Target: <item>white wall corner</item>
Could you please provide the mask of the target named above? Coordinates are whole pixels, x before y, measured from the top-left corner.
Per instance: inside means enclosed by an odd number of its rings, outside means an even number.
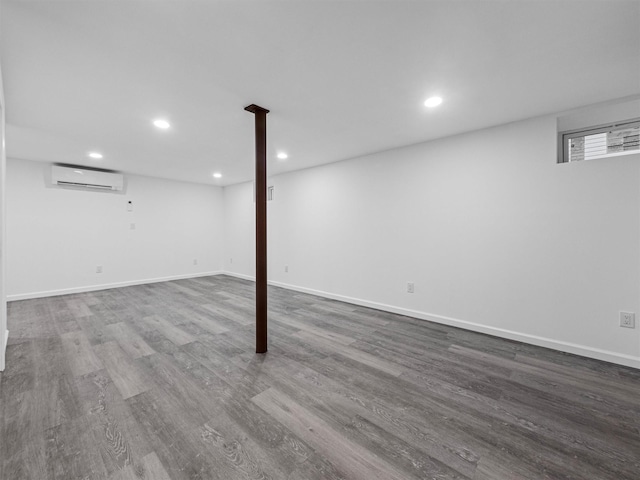
[[[227,271],[222,271],[221,274],[246,280],[255,282],[255,276],[247,275],[239,273]],[[294,286],[288,287],[290,286],[284,286],[284,284],[280,284],[277,282],[268,281],[268,284],[272,285],[281,286],[288,289],[295,290]]]

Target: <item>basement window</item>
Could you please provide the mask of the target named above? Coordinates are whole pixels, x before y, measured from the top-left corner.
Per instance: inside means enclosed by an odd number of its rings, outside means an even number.
[[[559,133],[559,140],[562,150],[559,156],[558,163],[565,163],[586,160],[590,160],[614,157],[632,154],[640,152],[640,118],[622,123],[612,124],[573,131]]]

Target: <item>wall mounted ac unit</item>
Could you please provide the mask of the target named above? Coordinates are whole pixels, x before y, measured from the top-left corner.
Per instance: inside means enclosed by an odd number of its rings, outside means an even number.
[[[52,165],[52,185],[69,186],[107,190],[122,191],[124,183],[124,177],[122,174],[96,170],[87,169],[80,167]]]

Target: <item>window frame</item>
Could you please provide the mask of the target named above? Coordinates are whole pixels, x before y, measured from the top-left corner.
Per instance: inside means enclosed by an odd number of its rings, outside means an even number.
[[[629,127],[640,126],[640,117],[638,118],[612,123],[566,131],[560,132],[558,134],[558,159],[557,163],[561,164],[568,163],[572,163],[569,157],[569,146],[567,140],[573,138],[608,132],[609,131],[621,127]],[[600,157],[601,158],[612,158],[618,156],[622,156],[635,153],[640,153],[640,149],[638,150],[632,150],[631,153],[619,155],[614,154]]]

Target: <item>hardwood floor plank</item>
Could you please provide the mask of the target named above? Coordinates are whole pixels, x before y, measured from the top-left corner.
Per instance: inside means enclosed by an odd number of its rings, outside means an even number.
[[[638,382],[634,380],[627,382],[619,375],[602,374],[585,368],[580,369],[550,362],[548,360],[537,358],[522,354],[518,354],[516,360],[524,366],[530,366],[537,367],[538,371],[543,370],[550,371],[556,374],[555,378],[561,378],[565,381],[576,380],[580,382],[589,384],[591,387],[601,389],[603,392],[612,391],[617,395],[623,395],[630,399],[638,395]]]
[[[124,322],[107,325],[105,329],[111,338],[116,341],[125,352],[133,359],[156,353],[137,333],[134,329]]]
[[[224,457],[230,469],[232,469],[237,477],[268,479],[286,478],[291,471],[283,461],[274,462],[273,457],[269,456],[265,449],[261,448],[247,435],[239,435],[235,424],[221,415],[206,424],[201,428],[201,436],[207,447],[207,453],[215,452]]]
[[[121,470],[114,472],[109,478],[109,480],[172,480],[154,451],[143,457],[140,465],[137,466],[129,465]]]
[[[390,375],[397,376],[401,375],[405,370],[401,365],[381,358],[353,348],[346,347],[340,344],[333,343],[323,336],[318,336],[314,333],[306,331],[301,331],[291,335],[304,340],[311,340],[324,345],[340,355],[348,358]]]
[[[361,446],[348,441],[341,434],[330,427],[327,423],[274,388],[270,388],[253,398],[252,401],[301,438],[319,451],[350,479],[355,480],[407,480],[407,473],[398,470]]]
[[[32,443],[40,447],[43,443],[43,434],[44,428],[40,422],[42,418],[42,413],[38,406],[37,397],[32,390],[24,392],[17,392],[13,395],[4,398],[1,406],[3,415],[2,442],[0,442],[0,458],[5,459],[9,459],[14,456],[21,454],[22,446]]]
[[[0,457],[3,461],[0,470],[0,478],[16,480],[24,480],[43,479],[54,478],[48,476],[47,467],[47,460],[45,456],[44,440],[41,447],[36,441],[31,441],[24,449],[23,455],[10,457]]]
[[[225,412],[236,426],[236,430],[250,436],[256,444],[260,445],[266,455],[285,466],[288,471],[292,472],[299,468],[301,464],[306,463],[314,464],[318,462],[318,458],[313,449],[288,429],[249,400],[239,402],[226,402],[224,408]]]
[[[254,283],[223,275],[14,302],[8,304],[10,338],[5,372],[0,373],[0,477],[4,480],[94,479],[249,480],[465,479],[486,480],[637,480],[640,467],[640,371],[408,317],[269,286],[269,352],[255,355]]]
[[[315,454],[306,461],[297,467],[287,478],[287,480],[298,480],[302,479],[309,480],[350,480],[345,475],[336,470],[335,466],[328,462],[325,458],[318,454]]]
[[[179,398],[173,395],[167,396],[160,390],[156,391],[152,390],[132,398],[128,401],[136,417],[147,430],[147,434],[155,444],[157,453],[172,478],[223,479],[236,479],[255,478],[264,480],[283,478],[280,474],[282,465],[267,457],[264,452],[245,434],[239,435],[238,430],[229,424],[223,409],[213,408],[209,410],[210,419],[204,424],[199,424],[199,415],[185,415]]]
[[[195,341],[195,337],[194,337],[178,327],[177,327],[159,315],[150,316],[144,317],[140,320],[140,324],[144,326],[143,328],[157,331],[177,345],[183,345]]]
[[[107,473],[111,475],[115,472],[130,467],[137,471],[143,469],[143,457],[152,451],[137,422],[133,419],[132,415],[121,394],[105,370],[101,370],[76,379],[76,383],[82,411],[93,434],[92,448],[99,452]]]
[[[56,328],[55,322],[51,321],[50,317],[51,313],[46,303],[41,299],[31,299],[8,303],[7,326],[10,332],[9,343],[20,343],[25,340],[39,338],[57,336],[59,333]]]
[[[196,342],[182,347],[182,352],[189,354],[190,356],[213,373],[220,379],[224,381],[223,385],[228,388],[228,392],[220,396],[236,397],[248,399],[268,388],[269,384],[263,381],[259,374],[252,374],[243,369],[238,368],[234,362],[223,353],[211,348],[208,345]]]
[[[326,318],[340,320],[343,324],[356,326],[359,328],[374,329],[386,326],[391,322],[387,319],[385,319],[372,315],[370,311],[362,312],[354,308],[354,305],[343,304],[315,299],[314,303],[305,309],[304,311],[317,312],[321,318]]]
[[[60,335],[63,347],[66,353],[66,357],[70,364],[71,370],[74,376],[81,376],[94,371],[100,370],[104,366],[99,358],[95,355],[94,351],[87,338],[82,331],[74,331]]]
[[[221,302],[213,304],[203,304],[202,307],[214,314],[216,319],[226,319],[240,325],[252,325],[255,320],[255,314],[250,312],[237,310]]]
[[[153,452],[143,457],[142,461],[144,469],[144,474],[148,480],[170,480],[169,476],[157,455]]]
[[[284,357],[276,357],[259,362],[261,372],[268,376],[273,386],[326,421],[336,425],[338,430],[344,432],[346,437],[378,453],[385,451],[394,464],[400,464],[401,468],[421,478],[426,475],[431,475],[437,478],[471,478],[475,470],[477,457],[463,447],[455,445],[448,439],[433,435],[430,428],[419,429],[415,417],[399,419],[402,415],[377,402],[376,398],[358,390],[342,385],[323,375]],[[234,360],[240,362],[239,357]],[[402,409],[403,415],[407,411]]]
[[[76,297],[71,298],[67,297],[66,299],[66,303],[69,310],[72,315],[77,318],[78,317],[91,316],[93,313],[89,307],[85,302],[82,297]]]
[[[34,388],[36,379],[35,362],[35,354],[36,350],[34,346],[35,340],[30,340],[19,343],[8,345],[6,351],[6,363],[12,365],[12,368],[6,370],[2,374],[2,380],[3,388],[15,394],[30,390]]]
[[[46,304],[55,324],[57,333],[61,334],[73,331],[79,330],[80,328],[76,320],[78,318],[68,306],[67,301],[64,297],[48,297],[46,300]]]
[[[197,325],[202,329],[211,334],[215,335],[227,332],[231,329],[218,319],[217,319],[212,315],[203,315],[199,313],[185,310],[180,310],[179,313],[183,318],[189,318],[190,322]]]
[[[209,395],[207,391],[200,385],[198,379],[190,375],[184,374],[180,365],[173,361],[174,357],[162,354],[155,354],[138,360],[146,375],[153,383],[153,393],[162,392],[163,399],[175,412],[183,412],[182,415],[191,422],[199,426],[208,421],[212,415],[222,407],[215,396]]]
[[[113,336],[113,332],[109,330],[108,326],[121,322],[114,316],[106,316],[103,314],[77,318],[77,323],[87,338],[90,344],[94,345],[114,340]]]
[[[325,329],[316,327],[317,323],[311,325],[310,323],[297,320],[291,316],[277,314],[272,316],[272,319],[278,322],[295,328],[299,330],[319,336],[331,342],[338,343],[345,346],[352,344],[357,339],[347,336]]]
[[[102,361],[113,382],[120,392],[123,398],[125,399],[145,391],[149,388],[143,372],[139,367],[115,341],[109,341],[95,346],[95,351]]]
[[[166,398],[152,391],[148,391],[127,399],[127,403],[134,417],[144,431],[146,437],[166,469],[169,476],[172,480],[204,480],[208,478],[215,479],[223,479],[220,475],[213,474],[207,477],[211,468],[207,458],[199,454],[195,446],[199,444],[198,435],[193,433],[197,427],[189,418],[182,416],[180,410],[173,408]]]
[[[86,478],[97,479],[106,479],[107,473],[98,449],[87,448],[87,445],[94,445],[94,433],[85,416],[78,418],[51,428],[45,431],[46,458],[47,474],[44,478],[51,479],[82,479]]]

